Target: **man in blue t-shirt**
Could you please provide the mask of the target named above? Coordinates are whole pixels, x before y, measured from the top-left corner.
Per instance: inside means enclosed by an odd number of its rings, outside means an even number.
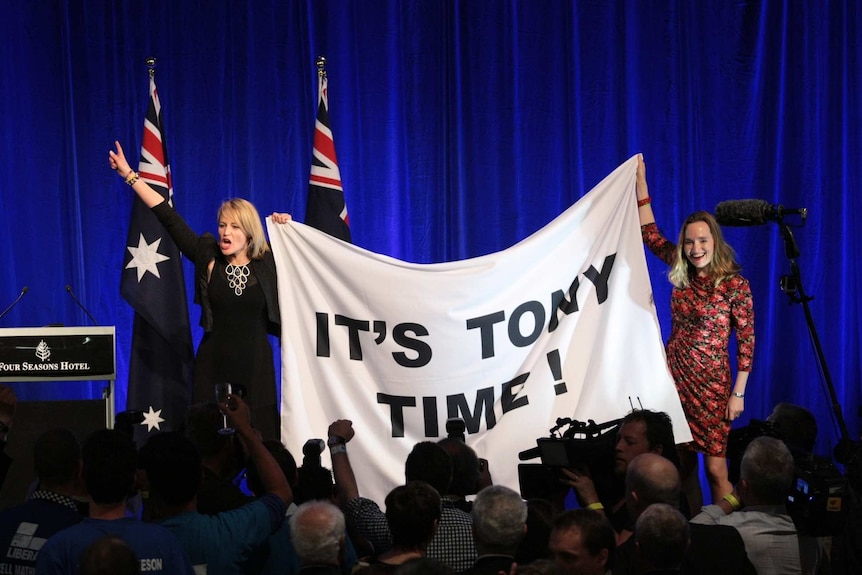
[[[137,466],[137,452],[130,438],[115,430],[104,429],[95,432],[88,437],[83,446],[83,479],[91,500],[89,517],[78,524],[59,532],[49,539],[39,553],[36,566],[36,574],[78,574],[81,554],[93,543],[106,535],[117,535],[132,548],[140,562],[140,571],[193,575],[192,565],[179,542],[168,530],[160,526],[141,522],[135,518],[126,516],[125,500],[134,491]]]
[[[262,497],[238,508],[212,515],[201,514],[196,510],[197,494],[202,478],[201,456],[191,441],[179,433],[164,433],[151,437],[141,451],[141,465],[146,473],[149,490],[146,511],[152,519],[168,529],[180,540],[194,566],[210,575],[247,573],[247,563],[254,550],[263,543],[282,525],[287,507],[292,501],[292,491],[278,464],[252,428],[246,404],[238,396],[232,396],[220,407],[227,416],[251,463],[258,471],[265,493]]]

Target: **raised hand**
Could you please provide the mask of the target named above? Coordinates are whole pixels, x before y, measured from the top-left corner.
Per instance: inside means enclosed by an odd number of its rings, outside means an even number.
[[[109,164],[112,169],[118,172],[119,175],[125,179],[132,170],[125,156],[121,145],[119,141],[115,141],[116,151],[112,150],[109,150]]]
[[[274,212],[271,214],[271,218],[274,223],[283,224],[287,223],[288,221],[292,220],[291,214],[287,213],[282,213]]]

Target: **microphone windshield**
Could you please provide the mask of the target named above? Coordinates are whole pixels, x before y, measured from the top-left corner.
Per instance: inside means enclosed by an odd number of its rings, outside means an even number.
[[[731,200],[720,202],[715,209],[715,217],[719,224],[733,226],[749,226],[765,224],[768,220],[768,215],[770,206],[766,201],[754,199],[745,199],[741,200]]]

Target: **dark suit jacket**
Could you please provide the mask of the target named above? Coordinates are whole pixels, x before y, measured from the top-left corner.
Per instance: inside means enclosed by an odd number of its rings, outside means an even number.
[[[703,575],[722,575],[735,574],[756,575],[756,571],[748,558],[743,541],[738,531],[731,526],[690,524],[691,541],[680,572],[684,575],[698,574]],[[612,575],[644,575],[644,571],[639,564],[634,535],[618,548]]]

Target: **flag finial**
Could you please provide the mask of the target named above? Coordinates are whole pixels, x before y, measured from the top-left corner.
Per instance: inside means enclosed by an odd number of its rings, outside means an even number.
[[[315,64],[318,70],[318,77],[326,77],[326,60],[325,56],[318,56],[315,61]]]
[[[153,78],[155,73],[156,59],[155,57],[148,57],[145,61],[148,68],[149,78]]]

